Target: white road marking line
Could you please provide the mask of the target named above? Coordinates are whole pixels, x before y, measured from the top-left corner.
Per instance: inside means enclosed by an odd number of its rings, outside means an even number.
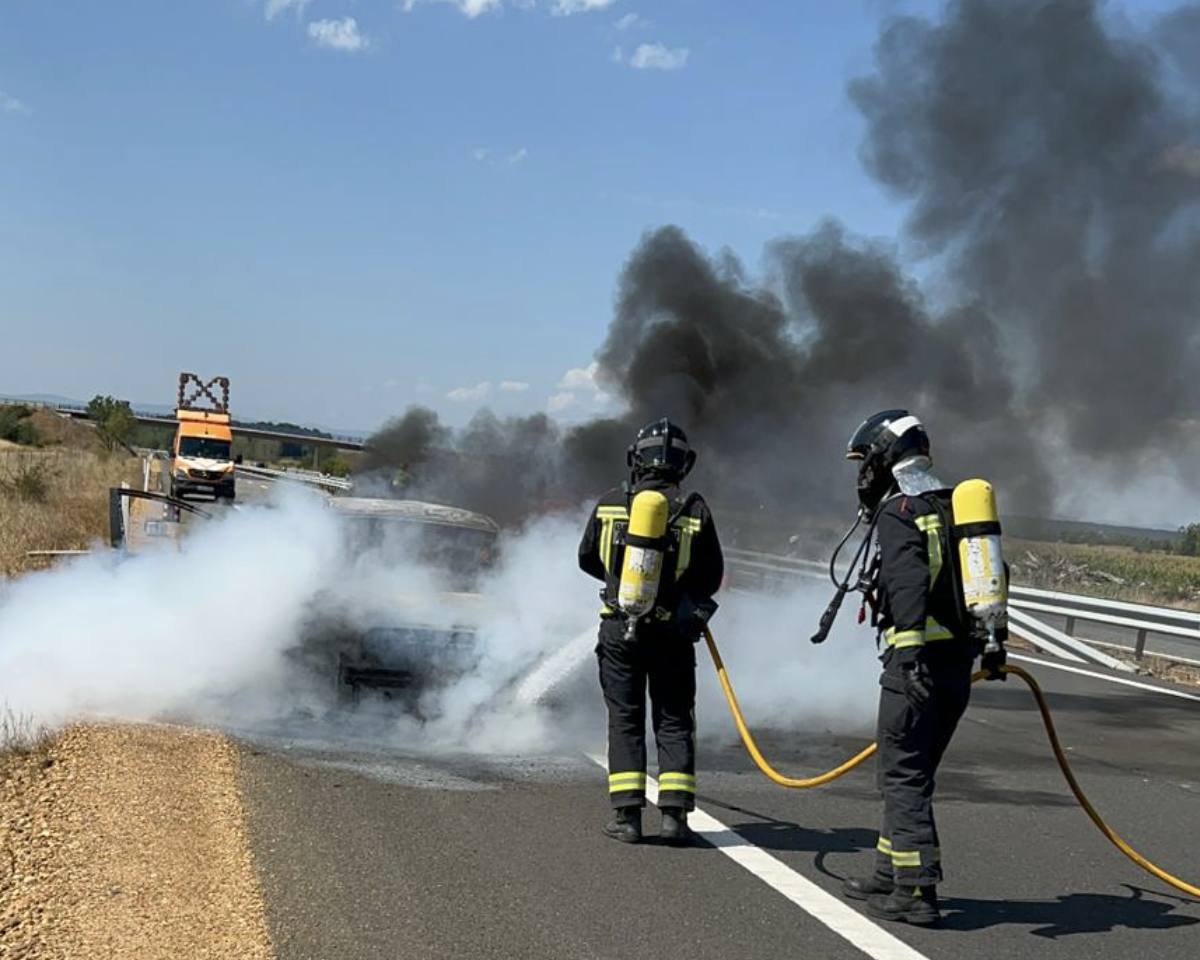
[[[698,835],[732,860],[781,894],[840,937],[874,960],[924,960],[928,959],[836,897],[828,893],[766,851],[752,844],[709,813],[698,808],[689,815],[689,824]],[[647,776],[646,796],[651,802],[657,804],[658,784],[654,778]],[[608,769],[604,757],[588,753],[589,758],[603,769]]]
[[[1183,699],[1200,702],[1200,696],[1124,678],[1111,676],[1098,672],[1015,653],[1010,651],[1009,656],[1014,659],[1072,673],[1099,679],[1115,684],[1122,685]]]

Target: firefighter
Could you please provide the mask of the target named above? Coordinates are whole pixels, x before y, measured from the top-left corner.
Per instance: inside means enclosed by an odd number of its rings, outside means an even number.
[[[716,606],[712,599],[723,578],[723,556],[711,515],[700,494],[683,495],[679,486],[697,459],[683,430],[664,417],[643,427],[627,454],[631,481],[604,494],[594,509],[583,534],[578,553],[580,569],[604,583],[597,653],[600,682],[608,713],[609,796],[615,814],[603,831],[611,838],[630,843],[641,841],[646,781],[646,694],[648,685],[659,772],[660,839],[671,844],[688,842],[687,813],[695,807],[695,643]],[[669,505],[661,579],[651,610],[632,621],[617,602],[633,498],[647,489],[663,493]]]
[[[883,651],[878,718],[878,785],[885,803],[872,876],[846,879],[844,895],[867,901],[868,913],[882,918],[929,926],[940,922],[937,887],[942,878],[941,858],[932,805],[937,768],[968,702],[973,662],[983,645],[962,602],[950,536],[950,493],[931,472],[928,435],[920,421],[905,410],[889,410],[868,418],[851,436],[846,457],[859,463],[858,488],[862,511],[876,523],[875,582],[870,592]],[[1003,679],[1004,649],[1001,642],[982,659],[991,679]]]

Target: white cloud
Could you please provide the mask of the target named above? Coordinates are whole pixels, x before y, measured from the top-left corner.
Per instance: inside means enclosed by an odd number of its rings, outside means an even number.
[[[555,392],[549,399],[547,405],[548,412],[554,414],[575,408],[585,401],[590,401],[593,407],[601,408],[609,406],[614,402],[613,396],[605,391],[599,381],[599,363],[593,362],[586,367],[572,368],[566,371],[558,384]]]
[[[557,16],[568,16],[573,14],[597,11],[610,7],[617,0],[553,0],[552,13]]]
[[[450,391],[447,395],[447,399],[456,402],[477,402],[486,398],[492,390],[492,384],[488,380],[472,386],[460,387]]]
[[[294,9],[298,18],[303,16],[306,7],[310,5],[313,0],[265,0],[264,15],[266,20],[271,21],[281,14],[290,9]]]
[[[641,17],[637,14],[631,12],[619,18],[614,25],[618,31],[625,31],[633,28],[642,22]]]
[[[577,399],[575,394],[567,392],[560,392],[550,396],[547,403],[547,411],[552,414],[561,413],[575,405]]]
[[[466,16],[473,19],[483,14],[502,8],[502,0],[404,0],[404,12],[410,12],[420,3],[428,3],[435,2],[452,4]]]
[[[622,47],[618,45],[619,46],[614,47],[611,57],[612,62],[618,64],[624,63],[624,53]]]
[[[21,114],[30,112],[28,106],[18,99],[0,91],[0,113]]]
[[[348,16],[340,20],[327,19],[310,22],[307,27],[308,35],[320,46],[345,52],[360,52],[368,47],[369,41],[360,31],[355,18]]]
[[[563,376],[558,385],[558,390],[569,391],[588,390],[599,391],[596,378],[600,365],[594,360],[587,368],[571,368]]]
[[[524,161],[529,155],[527,148],[522,147],[507,153],[501,150],[489,147],[481,146],[472,150],[471,155],[475,161],[490,165],[495,165],[499,163],[506,163],[510,165],[515,165]]]
[[[518,9],[531,10],[541,6],[548,8],[553,16],[569,16],[574,14],[598,11],[611,7],[618,0],[509,0],[509,5]],[[403,5],[404,12],[411,12],[417,5],[435,3],[450,4],[467,17],[473,19],[485,14],[502,10],[505,5],[504,0],[404,0]]]
[[[635,69],[649,69],[667,71],[681,70],[687,63],[691,52],[687,47],[669,48],[660,43],[639,45],[629,60],[629,65]]]
[[[499,385],[500,392],[515,393],[522,393],[530,390],[530,383],[519,381],[504,380]]]

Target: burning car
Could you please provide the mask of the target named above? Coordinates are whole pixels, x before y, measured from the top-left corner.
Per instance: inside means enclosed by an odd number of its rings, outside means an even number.
[[[478,592],[478,580],[494,562],[499,528],[493,519],[468,510],[418,501],[341,497],[328,502],[338,516],[351,566],[350,580],[332,596],[321,596],[303,643],[304,658],[332,681],[339,699],[352,699],[368,688],[414,705],[423,692],[447,684],[470,669],[478,657],[477,626],[482,622],[485,602]]]

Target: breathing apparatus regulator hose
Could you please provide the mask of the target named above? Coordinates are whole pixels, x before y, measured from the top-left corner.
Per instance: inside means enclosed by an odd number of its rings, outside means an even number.
[[[1007,665],[1002,668],[1004,673],[1020,678],[1029,688],[1036,702],[1052,750],[1064,777],[1077,802],[1100,831],[1120,852],[1144,870],[1170,886],[1190,896],[1200,898],[1200,887],[1175,877],[1140,854],[1109,826],[1084,793],[1075,776],[1060,742],[1044,693],[1032,674],[1019,666]],[[780,786],[793,789],[808,789],[825,785],[847,774],[876,753],[878,744],[873,743],[834,769],[810,778],[792,778],[779,773],[762,755],[746,723],[724,664],[711,631],[705,626],[704,636],[732,717],[745,748],[760,771],[769,779]],[[987,674],[983,670],[972,675],[972,684],[987,679]]]

